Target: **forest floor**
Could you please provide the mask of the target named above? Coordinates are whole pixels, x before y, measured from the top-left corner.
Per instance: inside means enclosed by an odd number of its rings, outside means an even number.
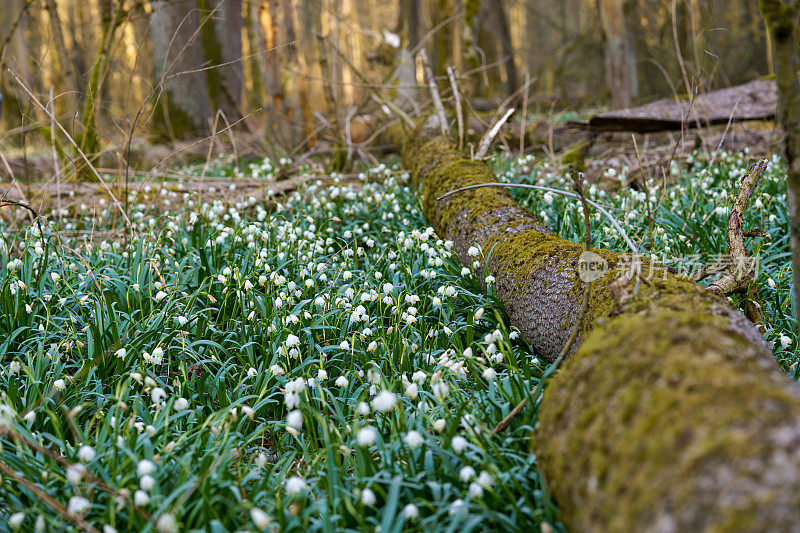
[[[548,370],[511,326],[493,291],[491,277],[480,281],[429,228],[405,173],[389,161],[346,175],[324,174],[319,166],[266,159],[236,166],[226,155],[205,166],[182,169],[119,196],[124,202],[87,205],[80,195],[64,191],[63,218],[54,216],[43,226],[22,223],[23,210],[6,219],[5,244],[0,250],[0,386],[7,392],[0,410],[3,474],[15,480],[0,486],[0,514],[13,527],[30,530],[41,521],[109,531],[211,527],[215,530],[466,530],[564,530],[529,445],[536,437],[536,405],[516,417],[505,431],[493,437],[492,430],[521,399],[528,397]],[[668,178],[639,191],[626,187],[587,187],[589,198],[608,207],[641,250],[687,274],[726,253],[725,223],[740,180],[753,161],[750,152],[696,151],[670,158]],[[767,235],[750,239],[750,250],[759,260],[757,289],[770,323],[763,328],[779,364],[796,380],[798,373],[783,162],[774,157],[752,198],[744,227],[760,229]],[[513,157],[501,152],[490,161],[500,180],[570,190],[572,181],[563,165],[547,157]],[[585,230],[580,204],[555,194],[513,189],[517,198],[562,237],[581,242]],[[596,212],[592,214],[592,245],[626,252],[625,242]],[[607,168],[598,174],[604,182],[625,182],[626,172]],[[133,222],[133,238],[117,230],[126,215]],[[292,185],[281,178],[292,167]]]

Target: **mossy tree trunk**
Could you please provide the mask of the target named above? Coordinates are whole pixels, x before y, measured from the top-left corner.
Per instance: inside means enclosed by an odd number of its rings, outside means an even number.
[[[800,2],[793,0],[760,0],[760,7],[768,26],[773,47],[773,61],[776,73],[779,96],[778,116],[784,135],[784,154],[788,164],[787,189],[787,197],[790,214],[790,238],[793,255],[793,269],[794,293],[796,306],[800,309],[800,80],[798,76],[798,39],[800,35],[798,28],[798,15],[800,11]]]
[[[577,347],[546,388],[540,407],[539,425],[532,443],[549,487],[561,507],[565,523],[575,531],[796,530],[800,524],[800,389],[779,369],[764,338],[748,320],[725,300],[685,279],[668,274],[643,284],[626,303],[616,301],[610,290],[626,257],[600,249],[594,251],[608,262],[609,272],[592,283],[590,302]],[[552,361],[562,350],[576,319],[583,288],[577,274],[577,261],[584,248],[554,235],[541,221],[519,206],[505,190],[493,187],[468,190],[437,201],[438,197],[459,187],[497,181],[488,166],[467,159],[445,139],[421,139],[406,143],[402,158],[420,192],[425,215],[441,237],[454,241],[454,248],[466,264],[477,258],[466,256],[470,246],[479,246],[487,257],[478,257],[496,279],[496,291],[511,318],[538,355]],[[643,272],[659,266],[643,260]],[[622,288],[633,294],[632,282]]]
[[[153,62],[154,80],[158,97],[154,102],[154,110],[151,123],[151,133],[155,140],[165,140],[197,137],[207,133],[213,117],[205,69],[205,58],[199,28],[200,21],[196,0],[154,1],[150,19],[153,50]]]

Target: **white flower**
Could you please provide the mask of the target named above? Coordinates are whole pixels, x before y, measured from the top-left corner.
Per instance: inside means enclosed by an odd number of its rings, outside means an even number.
[[[371,341],[367,348],[367,350],[368,352],[372,352],[376,350],[378,346],[377,342],[373,340],[374,341]]]
[[[173,407],[178,412],[186,410],[189,406],[189,401],[182,397],[180,397],[174,402]]]
[[[59,274],[55,272],[51,272],[51,274],[50,275],[53,282],[56,283],[59,281],[60,277],[60,275]]]
[[[488,472],[484,470],[479,475],[477,481],[483,488],[490,488],[493,482],[491,475]]]
[[[477,247],[473,246],[472,246],[468,249],[467,254],[468,256],[473,257],[477,256],[479,252],[479,250]]]
[[[437,432],[441,432],[445,429],[446,425],[446,421],[441,418],[434,421],[433,426],[434,430]]]
[[[292,347],[297,345],[301,342],[300,341],[299,337],[293,334],[288,334],[286,339],[285,344],[288,347]]]
[[[463,514],[467,511],[468,505],[461,499],[455,499],[449,507],[448,513],[450,516],[454,516]]]
[[[475,476],[476,472],[474,468],[470,466],[466,466],[461,468],[459,472],[459,477],[463,482],[467,482]]]
[[[365,426],[359,430],[357,434],[356,439],[358,445],[364,447],[372,445],[376,440],[378,435],[377,431],[374,427],[370,426]]]
[[[340,343],[339,348],[343,350],[348,350],[350,347],[350,345],[348,341],[346,340],[344,340]]]
[[[408,432],[404,438],[404,440],[407,446],[412,449],[416,449],[424,443],[424,437],[418,432],[413,430]]]
[[[155,485],[155,479],[149,475],[145,475],[140,478],[140,488],[145,491],[149,491],[153,489]]]
[[[387,412],[393,409],[397,402],[397,398],[395,394],[389,391],[384,390],[379,393],[372,401],[372,405],[375,410],[381,412]]]
[[[159,347],[154,348],[151,356],[154,364],[159,365],[162,363],[164,352],[163,348]]]
[[[96,455],[94,450],[91,446],[82,445],[78,451],[78,455],[79,459],[83,462],[90,462],[94,459]]]
[[[69,482],[73,484],[77,484],[81,482],[85,471],[85,467],[81,464],[74,464],[66,467],[66,476]]]
[[[418,385],[415,383],[410,383],[409,385],[405,387],[405,394],[412,398],[416,398],[418,394]]]
[[[158,291],[155,297],[156,299],[156,301],[160,301],[167,297],[167,293],[163,291]]]
[[[792,344],[792,339],[789,337],[785,335],[781,335],[780,338],[780,343],[784,349],[786,348]]]
[[[103,533],[118,533],[116,528],[115,528],[112,526],[108,525],[104,525],[103,528]]]
[[[160,387],[155,387],[151,392],[151,398],[154,403],[158,403],[162,401],[166,397],[166,393],[164,389]]]
[[[473,317],[476,322],[480,320],[484,314],[485,311],[483,307],[482,307],[475,311],[475,312]]]
[[[376,497],[373,491],[368,488],[366,488],[361,491],[361,501],[364,505],[369,506],[373,506],[376,501]]]
[[[293,410],[288,413],[286,421],[286,425],[291,428],[300,429],[302,425],[303,419],[302,413],[298,410]]]
[[[127,353],[126,349],[124,348],[119,348],[115,353],[116,357],[123,359],[126,357]]]
[[[138,462],[137,467],[137,476],[142,477],[148,475],[152,473],[156,470],[156,465],[150,460],[145,459]]]
[[[150,498],[148,494],[142,490],[137,490],[134,494],[134,504],[140,507],[145,506],[150,503]]]
[[[775,282],[772,278],[768,278],[767,282],[769,286],[769,287],[774,289],[776,287],[776,283]]]
[[[455,436],[451,441],[451,445],[453,449],[456,453],[461,453],[466,447],[468,443],[463,437],[459,436]]]
[[[483,372],[482,374],[484,379],[485,379],[489,381],[493,381],[496,377],[497,372],[492,368],[491,367],[487,367]]]
[[[294,476],[284,481],[284,486],[287,494],[298,494],[304,490],[305,490],[307,486],[305,481],[301,477]]]
[[[177,533],[178,529],[178,524],[176,519],[173,514],[169,513],[165,513],[159,517],[156,526],[159,532],[160,533]]]
[[[140,286],[138,283],[134,283],[131,288],[135,292],[140,292]]]
[[[386,294],[390,294],[393,292],[394,288],[394,286],[390,283],[385,283],[383,286],[383,292]]]
[[[335,380],[335,385],[338,387],[347,387],[349,382],[345,376],[340,376]]]
[[[362,416],[367,416],[370,412],[368,404],[365,402],[359,402],[356,409],[357,413]]]
[[[472,498],[480,498],[483,496],[484,490],[482,486],[479,483],[473,482],[469,484],[469,493]]]
[[[64,380],[62,379],[58,379],[54,381],[53,386],[56,390],[62,391],[66,389],[66,384]]]
[[[13,375],[17,374],[21,369],[21,364],[20,362],[15,360],[16,361],[11,361],[9,364],[9,372],[12,376]]]
[[[403,507],[403,514],[406,519],[411,520],[417,519],[419,515],[419,511],[416,505],[410,503]]]
[[[72,496],[69,501],[67,511],[70,515],[81,515],[89,511],[91,504],[88,499],[80,496]]]
[[[269,515],[262,510],[255,507],[251,509],[250,514],[255,526],[260,529],[266,529],[270,525],[271,521]]]
[[[25,519],[25,515],[21,512],[18,512],[11,515],[8,520],[8,524],[11,528],[16,529],[20,527]]]

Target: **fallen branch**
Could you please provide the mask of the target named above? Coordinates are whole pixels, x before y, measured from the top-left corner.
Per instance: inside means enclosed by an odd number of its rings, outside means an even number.
[[[478,148],[472,158],[474,160],[482,160],[486,155],[493,140],[503,125],[515,110],[514,108],[510,108],[506,112],[499,120],[497,120],[485,134],[479,143]]]

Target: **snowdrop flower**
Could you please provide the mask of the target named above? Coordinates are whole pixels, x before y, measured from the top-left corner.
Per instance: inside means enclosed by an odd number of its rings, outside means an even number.
[[[423,444],[424,440],[423,436],[419,432],[412,430],[406,434],[404,440],[407,446],[412,449],[416,449]]]
[[[365,402],[359,402],[356,409],[357,413],[362,416],[367,416],[370,412],[368,404]]]
[[[413,520],[419,517],[419,511],[416,505],[410,503],[403,507],[403,516],[408,520]]]
[[[339,387],[343,388],[348,386],[348,382],[347,378],[343,376],[340,376],[336,379],[335,384],[338,388]]]
[[[151,392],[151,398],[154,403],[159,403],[166,397],[166,393],[164,389],[160,387],[155,387]]]
[[[466,466],[461,468],[459,472],[459,476],[462,481],[466,482],[473,478],[477,474],[474,468],[470,466]]]
[[[50,275],[53,282],[56,283],[59,281],[60,277],[60,275],[59,274],[55,272],[51,272],[51,274]]]
[[[298,494],[307,488],[307,484],[302,478],[295,476],[288,478],[284,483],[284,486],[287,493],[293,495]]]
[[[350,345],[348,341],[346,340],[344,340],[340,343],[339,348],[342,350],[348,350],[350,347]]]
[[[146,475],[141,477],[139,483],[141,489],[145,491],[149,491],[153,489],[155,485],[155,480],[151,475]]]
[[[383,390],[372,400],[372,405],[375,410],[379,412],[387,412],[393,409],[397,402],[397,398],[395,394],[389,391]]]
[[[776,283],[775,282],[772,278],[768,278],[767,282],[769,286],[769,287],[774,289],[776,287]]]
[[[291,428],[300,429],[302,425],[303,419],[302,413],[298,410],[294,410],[288,413],[286,421],[286,425]]]
[[[479,250],[477,247],[473,246],[472,246],[468,249],[467,254],[468,256],[473,257],[477,256],[479,252]]]
[[[378,346],[377,342],[373,340],[374,341],[371,341],[367,348],[367,350],[368,352],[372,352],[376,350]]]
[[[437,432],[441,432],[445,429],[446,425],[446,421],[441,418],[434,421],[433,425],[433,429]]]
[[[405,388],[405,394],[412,398],[412,399],[417,397],[418,395],[418,385],[415,383],[409,383]]]
[[[103,533],[118,533],[116,528],[115,528],[112,526],[108,525],[104,525],[103,528]]]
[[[21,369],[21,364],[20,362],[15,360],[10,363],[9,364],[9,372],[12,376],[13,375],[17,374]]]
[[[61,391],[65,390],[66,386],[66,382],[62,379],[58,379],[54,381],[53,386],[56,390]]]
[[[488,472],[484,470],[479,475],[477,481],[483,488],[488,488],[492,486],[493,480],[491,476]]]
[[[141,507],[145,506],[150,503],[150,497],[145,491],[141,490],[137,490],[134,494],[134,505]]]
[[[475,312],[473,316],[475,322],[480,321],[485,311],[483,307],[482,307],[475,311]]]
[[[383,292],[388,295],[389,294],[391,294],[393,292],[394,288],[393,284],[389,283],[385,283],[383,286]]]
[[[189,406],[189,401],[182,397],[180,397],[174,402],[173,407],[178,412],[186,410]]]
[[[131,288],[132,288],[133,291],[138,293],[139,291],[140,293],[140,286],[138,283],[134,283]]]
[[[115,353],[116,357],[123,359],[126,357],[127,353],[126,349],[124,348],[119,348]]]
[[[448,513],[450,516],[454,516],[463,514],[467,511],[468,505],[461,499],[456,499],[449,505]]]
[[[480,498],[483,496],[484,490],[482,486],[479,483],[473,482],[469,484],[469,493],[472,498]]]
[[[358,431],[356,438],[357,443],[359,446],[366,447],[372,445],[376,440],[378,435],[377,431],[374,427],[370,426],[365,426]]]
[[[156,470],[156,465],[150,460],[145,459],[138,462],[137,467],[137,476],[142,477],[148,475],[152,473]]]
[[[453,449],[456,453],[461,453],[466,447],[468,443],[463,437],[459,436],[455,436],[451,441],[451,445]]]
[[[24,521],[25,517],[24,513],[18,512],[11,515],[8,520],[8,524],[12,529],[16,529],[20,527]]]
[[[376,501],[376,497],[373,491],[370,488],[366,488],[361,491],[361,501],[364,505],[369,506],[374,505]]]
[[[173,514],[169,513],[165,513],[159,517],[156,526],[159,533],[177,533],[178,529],[178,524],[176,519]]]
[[[66,476],[68,481],[73,484],[78,484],[82,481],[86,468],[81,464],[73,464],[66,467]]]
[[[255,526],[260,529],[265,529],[271,524],[271,520],[268,514],[262,510],[255,507],[251,509],[250,514]]]
[[[155,297],[156,299],[156,301],[160,301],[164,299],[167,295],[167,293],[163,291],[158,291]]]
[[[91,462],[95,458],[96,454],[93,448],[89,446],[84,445],[79,448],[78,456],[81,461],[85,463]]]
[[[299,345],[300,342],[299,337],[293,334],[288,334],[286,339],[285,344],[287,347],[291,347]]]
[[[69,499],[67,510],[68,514],[75,516],[78,515],[82,515],[89,511],[91,504],[88,499],[80,496],[73,496]]]
[[[497,372],[492,368],[491,367],[487,367],[483,372],[482,374],[484,379],[488,381],[493,381],[496,377]]]
[[[781,335],[780,338],[780,343],[781,345],[784,349],[789,347],[792,343],[792,339],[789,337],[785,335]]]

